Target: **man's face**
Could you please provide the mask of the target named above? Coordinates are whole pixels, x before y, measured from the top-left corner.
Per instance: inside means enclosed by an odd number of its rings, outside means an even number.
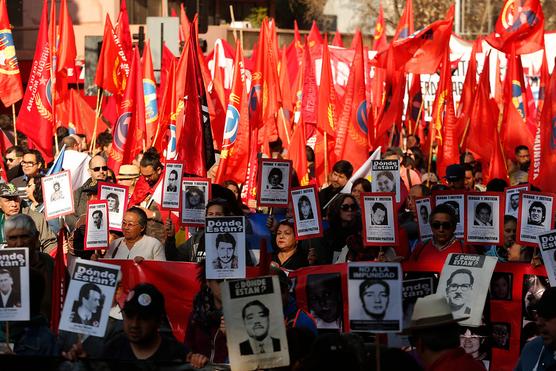
[[[543,212],[541,208],[537,206],[534,206],[530,208],[530,214],[529,216],[532,221],[536,223],[541,224],[542,222]]]
[[[175,173],[171,173],[169,176],[169,181],[172,185],[173,184],[175,183],[177,179],[177,175]]]
[[[16,151],[13,151],[5,155],[6,163],[6,164],[9,170],[10,169],[14,168],[17,166],[22,162],[22,156],[17,156],[17,155]]]
[[[37,157],[33,154],[26,154],[23,156],[22,163],[22,167],[23,173],[29,177],[33,176],[38,173],[39,170],[42,165],[37,162]]]
[[[269,176],[269,183],[273,186],[279,185],[281,181],[281,177],[278,173],[274,173]]]
[[[4,294],[8,293],[11,289],[13,284],[13,281],[10,275],[6,273],[2,274],[0,274],[0,291]]]
[[[536,322],[538,326],[541,337],[542,336],[544,344],[548,347],[552,349],[556,349],[556,317],[551,319],[546,319],[539,316]]]
[[[83,298],[82,300],[82,304],[84,308],[85,308],[92,313],[96,313],[97,310],[100,305],[100,300],[101,296],[99,292],[90,289],[89,293],[88,298]]]
[[[378,209],[374,211],[372,215],[373,224],[376,225],[380,225],[384,222],[386,214],[384,210],[380,209]]]
[[[490,210],[489,210],[486,208],[482,208],[478,210],[478,218],[481,222],[485,223],[489,223],[491,215]]]
[[[465,172],[464,185],[466,190],[470,191],[474,189],[474,187],[475,179],[472,171],[470,170],[466,170]]]
[[[19,197],[15,196],[17,197],[0,197],[0,208],[4,213],[5,214],[7,218],[8,217],[18,214],[20,210],[20,201]]]
[[[380,192],[392,192],[394,189],[395,184],[394,183],[391,179],[384,175],[377,177],[377,182],[378,188]]]
[[[56,192],[60,190],[60,185],[57,183],[54,184],[54,189]]]
[[[382,316],[386,311],[388,305],[389,299],[388,293],[383,285],[379,284],[373,284],[367,288],[364,292],[363,297],[363,304],[365,311],[372,315],[377,316]]]
[[[108,170],[106,162],[102,156],[96,156],[91,159],[89,166],[89,173],[91,176],[91,178],[97,181],[102,181],[106,180],[108,174],[107,170]]]
[[[469,300],[468,296],[471,288],[471,279],[469,275],[463,273],[459,273],[454,275],[451,282],[446,288],[448,301],[453,311],[458,310],[464,306]]]
[[[450,180],[448,182],[448,186],[452,189],[457,190],[464,189],[465,187],[465,178],[460,178],[462,179]]]
[[[510,247],[515,243],[517,224],[515,221],[511,220],[504,224],[504,231],[503,229],[504,237],[504,246],[509,247]]]
[[[145,317],[135,313],[130,313],[122,312],[124,321],[123,322],[124,333],[125,333],[130,343],[139,344],[149,343],[151,339],[155,338],[157,336],[160,321],[156,318]]]
[[[100,228],[102,221],[102,215],[100,213],[97,213],[93,214],[93,221],[97,228]]]
[[[419,186],[420,187],[414,187],[410,188],[408,198],[408,207],[410,211],[411,211],[413,215],[416,215],[416,208],[415,201],[416,199],[424,196],[422,190],[423,189]]]
[[[512,194],[510,197],[510,206],[512,210],[517,210],[519,205],[519,194]]]
[[[332,322],[338,319],[340,313],[340,309],[338,301],[338,294],[323,284],[315,284],[310,287],[308,298],[309,306],[314,312],[316,316],[326,322]]]
[[[232,259],[234,255],[234,250],[233,244],[226,242],[220,242],[217,247],[217,253],[220,260],[222,262],[225,264],[229,263]]]
[[[330,185],[334,188],[338,188],[342,187],[346,184],[348,180],[345,174],[334,171],[333,171],[330,176]]]
[[[521,149],[516,155],[516,159],[518,164],[521,165],[526,164],[530,162],[530,159],[529,150],[525,149]]]
[[[456,226],[451,223],[450,215],[442,213],[436,213],[432,218],[430,223],[434,239],[437,243],[442,245],[446,243],[453,237]]]
[[[269,317],[265,313],[264,309],[258,305],[251,305],[245,309],[244,324],[247,332],[250,337],[260,341],[264,339],[268,335],[269,327]]]
[[[5,236],[8,247],[12,248],[19,247],[28,247],[32,250],[37,250],[40,244],[38,237],[36,238],[29,234],[25,229],[21,228],[13,228],[5,232]]]
[[[141,166],[140,168],[141,176],[143,176],[145,180],[146,180],[150,187],[153,187],[158,181],[159,180],[162,169],[158,169],[156,170],[150,165],[146,166]]]

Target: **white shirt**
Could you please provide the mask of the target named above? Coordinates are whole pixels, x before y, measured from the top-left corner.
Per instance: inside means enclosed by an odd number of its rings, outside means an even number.
[[[8,292],[9,293],[4,294],[0,292],[0,294],[2,301],[3,306],[5,307],[12,292],[11,288]]]
[[[271,337],[267,336],[262,342],[257,341],[250,337],[249,340],[251,347],[253,351],[253,354],[270,353],[274,352],[274,349]]]
[[[156,260],[165,261],[166,259],[164,248],[160,241],[152,237],[144,235],[141,239],[137,241],[131,249],[128,248],[125,242],[125,238],[123,237],[117,239],[112,242],[104,258],[113,259],[133,259],[136,257],[142,257],[146,260]]]

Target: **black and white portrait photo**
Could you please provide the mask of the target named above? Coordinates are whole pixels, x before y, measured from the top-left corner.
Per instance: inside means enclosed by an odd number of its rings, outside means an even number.
[[[85,249],[97,249],[108,248],[109,240],[109,215],[108,208],[109,200],[93,200],[88,202],[87,207],[87,214],[85,234]]]
[[[476,226],[492,226],[492,204],[488,202],[481,202],[475,205],[474,219],[473,224]]]
[[[402,293],[401,268],[398,263],[378,264],[374,262],[359,263],[348,263],[348,287],[350,327],[352,331],[396,332],[401,330],[403,314],[402,309]]]
[[[65,299],[60,321],[59,329],[71,332],[99,337],[104,337],[108,323],[110,309],[118,281],[120,266],[93,261],[77,259]]]
[[[505,215],[511,215],[518,219],[519,209],[519,205],[520,193],[523,191],[529,191],[529,185],[516,185],[518,186],[508,187],[505,190]]]
[[[537,246],[538,240],[538,236],[542,233],[548,232],[554,224],[554,198],[553,194],[536,192],[522,191],[520,194],[520,210],[518,220],[517,243],[527,246]]]
[[[106,200],[108,208],[109,220],[109,227],[111,230],[122,231],[122,226],[123,214],[127,208],[128,198],[128,187],[126,186],[109,183],[99,182],[99,200]]]
[[[200,187],[196,186],[190,186],[186,187],[185,198],[185,208],[190,209],[196,209],[205,210],[205,190]]]
[[[465,222],[465,197],[463,193],[456,192],[450,191],[441,191],[437,192],[433,192],[434,204],[437,206],[441,204],[445,204],[451,207],[454,211],[457,220],[455,234],[456,238],[462,239],[464,238]]]
[[[473,254],[457,254],[451,253],[446,259],[438,282],[437,293],[445,297],[455,318],[462,319],[461,324],[465,326],[479,326],[481,323],[483,311],[493,272],[497,262],[497,258],[493,256],[484,256]]]
[[[306,295],[308,308],[311,315],[315,320],[318,329],[341,329],[343,316],[343,302],[341,278],[340,273],[328,273],[324,274],[311,274],[307,276],[306,285]]]
[[[258,199],[258,204],[261,206],[276,207],[287,207],[291,180],[292,164],[290,160],[270,159],[261,159],[260,162],[259,176],[258,180],[259,184],[257,195]]]
[[[323,231],[318,198],[318,193],[314,185],[311,185],[303,187],[294,187],[291,191],[291,199],[294,206],[295,229],[296,239],[307,239],[322,236]]]
[[[0,321],[25,321],[30,319],[30,289],[29,284],[30,280],[29,259],[29,253],[28,248],[4,248],[0,250]]]
[[[178,162],[168,161],[166,165],[163,182],[162,191],[162,198],[161,203],[162,209],[167,210],[174,210],[179,211],[180,201],[181,180],[181,176],[183,169],[183,164]]]
[[[166,185],[166,192],[177,192],[178,188],[178,174],[177,170],[174,169],[169,172],[168,178],[168,182]]]
[[[465,241],[469,243],[486,245],[493,244],[501,244],[503,240],[503,194],[492,192],[470,192],[465,195],[467,215],[465,217]]]
[[[119,213],[120,211],[120,200],[118,194],[114,193],[115,192],[111,192],[106,195],[106,199],[108,203],[109,211],[109,212],[114,213]]]
[[[101,229],[103,225],[103,217],[104,215],[102,211],[100,210],[95,210],[92,214],[92,220],[94,228],[99,229]]]
[[[182,191],[181,216],[182,224],[190,226],[202,226],[205,222],[205,210],[206,204],[210,198],[210,180],[203,178],[183,178],[181,187]]]
[[[371,225],[387,225],[388,223],[388,211],[386,207],[383,203],[379,202],[375,202],[371,207]]]
[[[419,231],[419,237],[422,242],[428,239],[432,238],[432,230],[430,224],[429,217],[432,209],[431,205],[431,201],[430,197],[424,197],[420,198],[415,198],[415,207],[417,214],[417,219]]]
[[[216,249],[217,257],[213,259],[212,264],[214,269],[238,269],[238,258],[236,252],[236,241],[233,235],[229,233],[221,233],[216,236]]]
[[[372,192],[380,192],[382,193],[391,192],[396,194],[396,202],[400,201],[400,184],[399,160],[373,160],[371,163],[371,180]]]
[[[205,230],[206,270],[206,276],[210,279],[237,278],[245,278],[246,253],[245,226],[245,217],[207,217]]]
[[[74,213],[73,195],[71,181],[71,176],[69,171],[63,171],[52,175],[41,178],[44,204],[45,208],[45,215],[47,220],[48,220]]]
[[[397,214],[394,205],[394,199],[393,195],[386,193],[363,193],[363,210],[364,232],[364,243],[368,246],[382,246],[395,245],[397,242]]]
[[[262,276],[250,279],[226,280],[220,284],[222,295],[223,311],[226,328],[228,353],[232,370],[252,370],[260,368],[268,369],[289,364],[288,345],[282,307],[279,282],[277,276]]]

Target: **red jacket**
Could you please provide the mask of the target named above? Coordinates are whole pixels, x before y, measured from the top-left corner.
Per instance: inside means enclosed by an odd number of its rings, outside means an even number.
[[[426,371],[447,371],[445,370],[454,371],[484,371],[485,368],[482,362],[475,360],[472,356],[468,354],[461,348],[457,348],[452,350],[445,354],[440,358],[436,360],[433,364],[426,368]]]

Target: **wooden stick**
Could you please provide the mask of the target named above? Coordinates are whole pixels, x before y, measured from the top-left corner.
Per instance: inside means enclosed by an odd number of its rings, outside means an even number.
[[[6,321],[5,324],[5,337],[6,347],[11,354],[12,350],[10,346],[10,336],[9,321]]]
[[[286,120],[283,107],[280,107],[279,112],[279,113],[281,116],[283,123],[284,128],[286,135],[287,143],[289,146],[290,142],[290,139],[289,132],[288,128],[286,124]]]
[[[376,370],[379,371],[381,370],[380,357],[380,334],[375,334],[375,344],[376,366]]]
[[[234,14],[233,5],[230,5],[229,7],[231,19],[232,23],[235,23],[235,18]],[[237,32],[235,28],[236,27],[232,27],[233,37],[234,35],[234,41],[237,41]]]
[[[329,164],[328,163],[328,151],[327,136],[327,132],[325,129],[324,134],[324,173],[326,178],[325,179],[325,183],[328,183],[328,178],[329,174],[328,169]]]
[[[418,117],[417,117],[415,126],[413,129],[413,131],[410,130],[410,135],[415,133],[416,132],[420,122],[421,116],[423,110],[424,104],[424,99],[422,99],[421,105],[418,113]]]
[[[16,126],[16,117],[15,104],[12,104],[12,116],[13,120],[14,136],[14,143],[17,147],[18,143],[18,138]]]
[[[93,133],[89,150],[89,153],[92,154],[94,149],[96,145],[96,141],[98,122],[100,115],[102,100],[104,95],[102,89],[98,88],[97,91],[97,99],[95,113],[95,120]]]

